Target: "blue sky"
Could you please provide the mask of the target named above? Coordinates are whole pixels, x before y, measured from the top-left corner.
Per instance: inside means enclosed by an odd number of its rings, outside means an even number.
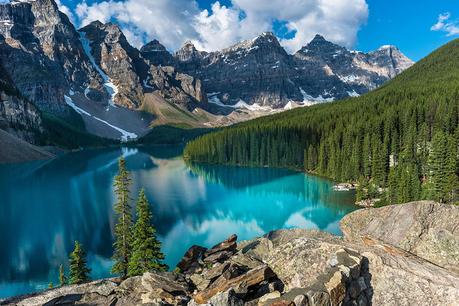
[[[114,0],[109,2],[101,0],[60,0],[61,9],[71,13],[73,22],[79,26],[96,19],[112,20],[121,24],[129,40],[136,46],[156,37],[171,50],[178,48],[185,40],[192,40],[200,49],[213,50],[228,46],[239,40],[250,38],[261,32],[268,30],[274,31],[288,50],[293,52],[312,38],[317,31],[328,39],[350,48],[365,51],[373,50],[382,45],[391,44],[398,46],[405,54],[414,60],[418,60],[446,42],[459,36],[459,0],[424,0],[420,1],[408,0],[404,1],[384,0],[220,0],[216,6],[215,0]],[[442,23],[438,24],[435,31],[430,28],[438,22],[439,15],[448,13]]]

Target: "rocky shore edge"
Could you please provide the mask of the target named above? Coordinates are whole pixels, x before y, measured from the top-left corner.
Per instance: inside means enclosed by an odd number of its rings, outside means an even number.
[[[459,299],[459,207],[426,201],[359,210],[345,216],[340,225],[344,237],[334,236],[321,231],[296,229],[274,231],[253,240],[238,242],[236,234],[209,249],[196,245],[189,248],[174,272],[148,273],[122,281],[118,279],[104,279],[81,285],[66,286],[31,295],[15,297],[0,301],[0,305],[185,305],[189,306],[206,305],[212,306],[267,305],[273,306],[370,305],[455,305]]]

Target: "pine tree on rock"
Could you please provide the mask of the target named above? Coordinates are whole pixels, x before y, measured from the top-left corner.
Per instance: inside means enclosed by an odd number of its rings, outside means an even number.
[[[164,260],[164,255],[161,251],[161,242],[157,239],[155,228],[151,225],[152,215],[148,201],[143,190],[141,190],[138,199],[136,208],[137,214],[137,220],[133,228],[133,233],[132,254],[129,263],[129,269],[128,274],[131,276],[141,275],[148,271],[166,271],[168,267],[161,261]]]
[[[70,269],[69,276],[69,280],[70,284],[81,284],[85,282],[89,281],[89,276],[90,270],[87,266],[86,255],[81,245],[78,241],[75,241],[75,246],[74,251],[70,254],[69,263]]]
[[[117,215],[117,221],[115,227],[115,233],[114,252],[113,259],[115,263],[112,268],[112,273],[119,274],[122,278],[126,278],[128,274],[128,265],[131,252],[131,244],[132,238],[131,236],[132,220],[130,200],[130,192],[129,188],[131,183],[130,175],[126,168],[125,159],[120,157],[119,164],[119,172],[115,179],[114,186],[117,199],[114,209]]]
[[[64,286],[66,284],[67,280],[65,275],[64,266],[61,264],[59,268],[59,278],[60,286]]]

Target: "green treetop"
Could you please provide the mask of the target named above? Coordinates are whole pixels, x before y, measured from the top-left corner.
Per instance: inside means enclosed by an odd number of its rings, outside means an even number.
[[[156,236],[156,229],[151,225],[152,215],[148,201],[143,190],[141,190],[138,199],[136,208],[137,216],[137,220],[133,228],[133,233],[132,254],[129,263],[129,270],[128,272],[129,276],[141,275],[145,272],[154,270],[155,271],[165,271],[168,267],[161,261],[164,259],[164,255],[161,251],[161,243]]]
[[[89,281],[89,276],[90,270],[87,266],[86,255],[81,245],[78,241],[75,241],[75,246],[74,250],[70,255],[69,261],[70,269],[69,278],[70,284],[79,284]]]

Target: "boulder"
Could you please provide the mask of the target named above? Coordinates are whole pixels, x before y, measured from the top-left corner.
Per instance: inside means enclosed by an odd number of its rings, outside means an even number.
[[[186,272],[194,268],[198,265],[198,261],[200,260],[204,253],[207,249],[203,247],[195,245],[193,245],[193,246],[189,248],[182,258],[180,262],[177,264],[177,268],[182,272]]]
[[[393,205],[375,209],[368,209],[358,210],[345,216],[341,222],[341,228],[346,240],[352,242],[361,243],[365,237],[370,237],[400,248],[441,266],[459,273],[459,206],[442,204],[428,201],[421,201],[398,205]]]
[[[360,252],[367,262],[362,275],[369,284],[364,291],[371,294],[371,300],[372,305],[398,305],[402,306],[417,305],[455,305],[456,301],[459,301],[459,275],[452,271],[443,268],[394,246],[383,243],[377,240],[367,238]],[[361,282],[358,278],[357,282]]]
[[[210,287],[203,291],[197,293],[193,298],[197,302],[203,304],[207,302],[212,297],[220,292],[224,292],[231,288],[234,288],[238,291],[242,293],[247,293],[249,287],[259,284],[264,281],[275,277],[275,275],[271,269],[265,265],[251,270],[246,273],[234,278],[230,279],[226,279],[223,275],[216,280]]]
[[[210,249],[204,252],[204,258],[208,257],[216,253],[223,252],[229,252],[234,253],[237,247],[237,242],[236,244],[237,239],[237,235],[233,234],[224,241],[214,246]]]
[[[97,301],[102,305],[113,299],[114,293],[117,286],[114,279],[107,279],[105,280],[100,280],[80,285],[70,285],[48,290],[44,292],[13,298],[0,302],[0,305],[16,305],[20,306],[49,305],[59,305],[73,303],[86,300]]]

